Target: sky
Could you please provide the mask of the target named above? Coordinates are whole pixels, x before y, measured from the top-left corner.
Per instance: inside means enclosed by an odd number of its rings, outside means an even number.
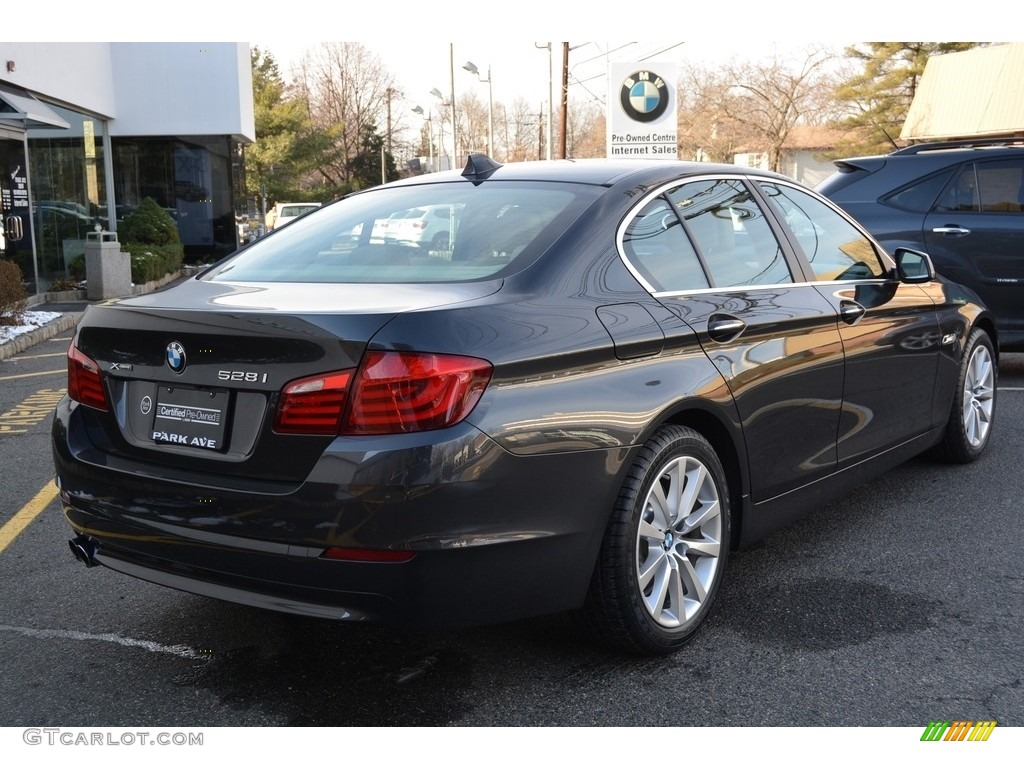
[[[412,47],[400,40],[369,41],[364,43],[396,77],[397,84],[408,103],[426,108],[438,105],[439,99],[429,94],[434,87],[447,97],[451,90],[453,53],[456,100],[464,93],[472,93],[485,103],[488,97],[487,72],[490,67],[490,87],[495,103],[511,104],[518,97],[538,106],[546,100],[550,82],[557,103],[562,63],[563,42],[549,42],[524,39],[476,40],[465,38],[451,43],[445,40],[424,40]],[[570,98],[604,102],[607,92],[607,66],[609,62],[639,62],[681,65],[688,62],[713,64],[733,58],[755,58],[761,56],[798,54],[808,46],[803,43],[759,43],[734,50],[709,41],[699,42],[612,42],[569,42]],[[270,38],[253,43],[273,54],[286,78],[305,52],[316,46],[316,42]],[[480,75],[474,76],[463,68],[468,61],[477,66]]]

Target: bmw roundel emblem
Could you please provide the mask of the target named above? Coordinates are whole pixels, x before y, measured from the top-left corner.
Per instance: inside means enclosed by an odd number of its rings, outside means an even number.
[[[172,341],[167,345],[166,352],[166,361],[168,366],[173,372],[178,373],[183,372],[186,366],[186,356],[184,347],[178,341]]]
[[[633,73],[623,80],[620,90],[620,103],[627,116],[639,122],[651,122],[661,117],[669,106],[670,96],[669,87],[662,77],[651,71],[641,70]]]

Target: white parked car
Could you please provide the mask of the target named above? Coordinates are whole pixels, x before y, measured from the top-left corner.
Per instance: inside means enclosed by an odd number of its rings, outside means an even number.
[[[272,230],[280,227],[288,223],[296,218],[321,207],[322,203],[316,202],[308,203],[278,203],[273,210],[273,219],[268,215],[267,227]]]

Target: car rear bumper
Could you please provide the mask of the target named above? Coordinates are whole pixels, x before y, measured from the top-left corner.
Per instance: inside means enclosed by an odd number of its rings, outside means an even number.
[[[374,439],[339,439],[327,450],[305,482],[289,489],[235,479],[219,488],[207,476],[190,483],[160,476],[158,469],[127,458],[90,453],[88,435],[76,432],[75,407],[65,401],[58,407],[54,423],[54,455],[64,512],[74,532],[87,538],[96,563],[145,580],[202,595],[275,610],[329,618],[417,627],[446,628],[492,623],[575,608],[583,602],[624,464],[633,458],[629,449],[588,450],[529,457],[511,455],[467,423],[436,433]],[[367,562],[326,559],[322,553],[332,547],[370,551],[403,549],[413,556],[406,562]]]

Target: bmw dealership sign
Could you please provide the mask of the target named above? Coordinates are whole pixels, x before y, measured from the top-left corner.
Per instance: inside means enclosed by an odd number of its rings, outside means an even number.
[[[609,78],[610,88],[607,119],[607,154],[608,158],[623,157],[651,157],[665,159],[676,159],[678,155],[677,128],[676,66],[672,64],[626,63],[609,65]]]

